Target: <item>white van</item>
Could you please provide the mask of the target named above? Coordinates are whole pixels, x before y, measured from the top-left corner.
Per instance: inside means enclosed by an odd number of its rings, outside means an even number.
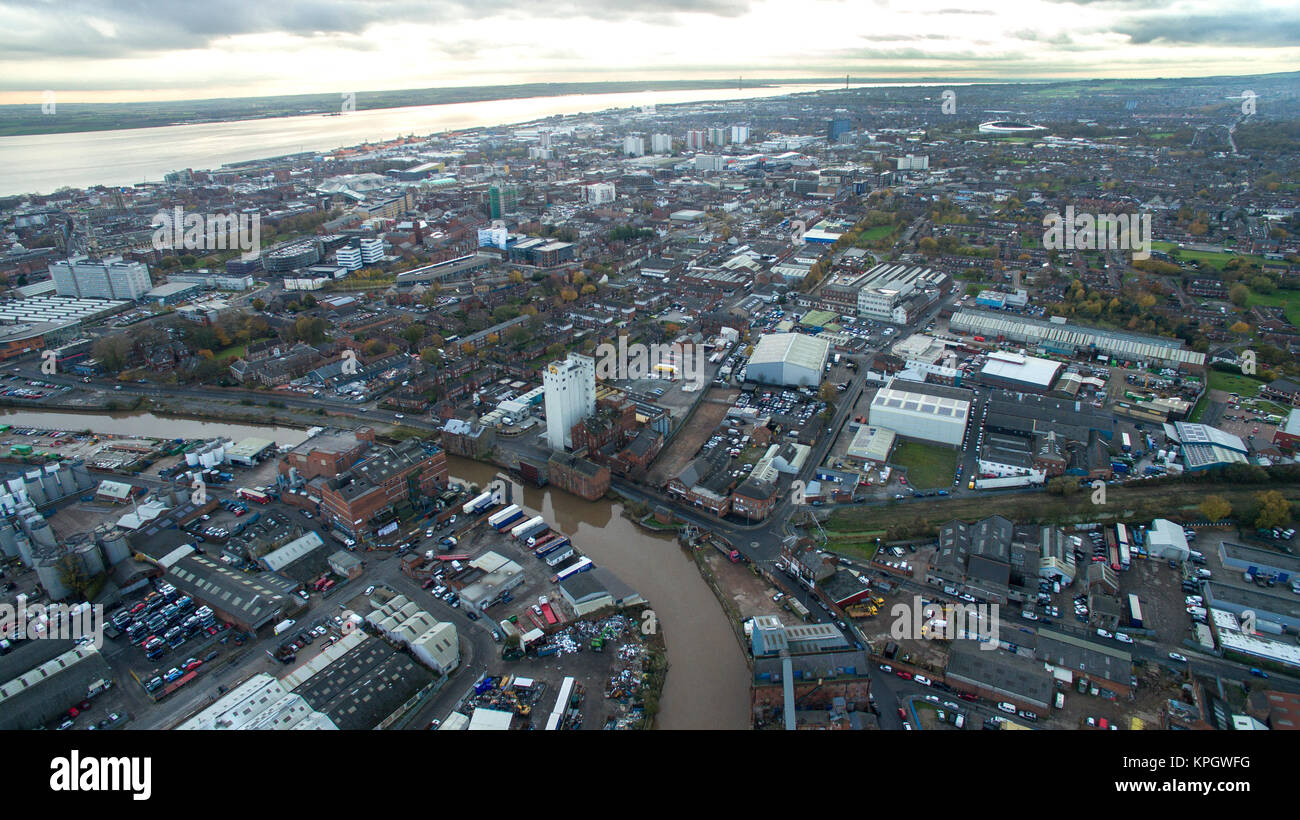
[[[1010,714],[1016,714],[1017,709],[1014,704],[1007,702],[999,702],[997,705],[998,709]]]

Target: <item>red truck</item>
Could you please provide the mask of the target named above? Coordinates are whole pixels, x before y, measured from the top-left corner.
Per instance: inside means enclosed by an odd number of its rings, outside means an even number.
[[[736,563],[740,562],[742,556],[738,550],[730,548],[726,543],[716,538],[710,538],[712,544],[732,562]]]

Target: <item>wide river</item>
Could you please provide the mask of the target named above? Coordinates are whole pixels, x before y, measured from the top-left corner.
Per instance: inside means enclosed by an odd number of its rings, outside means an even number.
[[[606,567],[650,602],[664,634],[670,666],[656,724],[664,729],[748,729],[749,672],[745,659],[722,610],[690,558],[670,538],[642,532],[621,515],[621,505],[603,501],[588,502],[560,490],[516,486],[515,502],[545,517],[572,538],[576,547],[600,566]],[[146,414],[99,415],[68,412],[0,411],[0,424],[165,438],[264,437],[282,444],[297,444],[306,439],[305,430],[169,418]],[[495,467],[452,456],[448,463],[453,478],[485,486],[499,472]]]
[[[749,89],[712,89],[569,95],[351,111],[339,116],[310,115],[119,130],[0,137],[0,194],[49,193],[63,186],[128,185],[146,181],[160,182],[165,173],[181,169],[215,169],[224,164],[307,151],[322,151],[409,135],[426,135],[461,129],[529,122],[547,117],[649,105],[758,98],[835,88],[827,85],[783,85]]]

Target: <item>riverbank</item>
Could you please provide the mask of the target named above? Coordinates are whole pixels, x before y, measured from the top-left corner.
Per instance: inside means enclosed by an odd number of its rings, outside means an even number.
[[[515,481],[514,501],[531,514],[542,515],[553,527],[569,536],[577,549],[599,566],[606,567],[651,603],[664,644],[663,690],[653,726],[665,729],[749,729],[749,686],[751,675],[745,654],[726,613],[690,555],[685,555],[674,537],[639,528],[625,512],[625,504],[606,500],[590,502],[552,487],[536,487]],[[485,486],[507,465],[448,456],[450,474],[458,480]]]

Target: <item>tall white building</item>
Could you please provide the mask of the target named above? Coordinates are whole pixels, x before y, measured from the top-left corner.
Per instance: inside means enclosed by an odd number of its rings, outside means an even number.
[[[691,130],[686,133],[686,146],[688,150],[701,150],[705,147],[707,138],[707,132],[703,130]]]
[[[734,144],[742,144],[748,142],[749,132],[748,126],[742,125],[733,125],[730,130],[730,141]]]
[[[654,134],[651,138],[651,149],[653,154],[662,154],[671,153],[672,147],[672,137],[668,134]]]
[[[645,141],[643,137],[637,136],[629,136],[624,138],[623,147],[623,151],[626,156],[644,156],[645,152]]]
[[[126,262],[119,258],[93,262],[82,258],[50,263],[50,269],[57,293],[61,296],[125,300],[139,300],[153,287],[147,266],[140,262]]]
[[[364,264],[373,264],[382,261],[384,255],[383,246],[383,241],[378,238],[367,238],[359,240],[361,259]]]
[[[547,425],[547,442],[553,450],[563,450],[572,445],[571,430],[578,421],[595,414],[595,362],[593,358],[585,355],[570,353],[566,360],[549,363],[543,374],[544,397]]]
[[[707,132],[709,144],[717,146],[725,145],[727,133],[726,129],[719,127],[710,127]]]
[[[495,228],[481,229],[477,230],[478,243],[478,247],[494,247],[505,250],[508,239],[508,230],[504,227],[499,227]]]
[[[360,270],[363,267],[361,250],[357,247],[347,246],[338,249],[336,253],[336,263],[350,271]]]
[[[614,183],[596,183],[585,186],[584,190],[587,202],[594,205],[613,202],[616,198],[616,191]]]
[[[720,171],[725,170],[727,157],[714,154],[697,154],[694,159],[695,169],[698,171]]]
[[[929,159],[928,155],[916,155],[908,154],[903,157],[896,158],[897,166],[897,170],[902,171],[928,170],[929,164]]]

